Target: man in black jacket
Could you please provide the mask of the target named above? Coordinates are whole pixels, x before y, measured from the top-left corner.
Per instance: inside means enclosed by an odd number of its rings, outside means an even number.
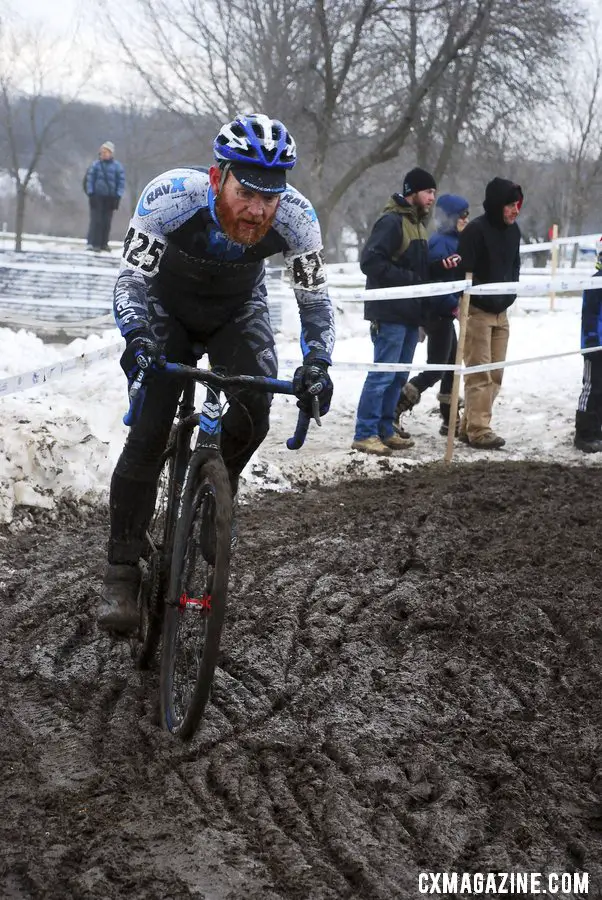
[[[520,231],[516,223],[523,200],[523,193],[520,186],[511,181],[496,177],[487,184],[484,204],[485,214],[474,219],[460,235],[458,252],[462,259],[462,271],[472,273],[474,285],[490,283],[518,281],[520,269]],[[509,325],[506,311],[516,299],[516,293],[477,295],[471,297],[465,342],[464,361],[467,367],[505,361],[509,335]],[[498,449],[505,445],[504,439],[494,433],[490,426],[493,404],[501,385],[503,372],[501,368],[465,376],[465,406],[459,434],[461,440],[478,449]]]
[[[459,261],[456,256],[429,264],[427,234],[424,223],[435,200],[436,184],[431,174],[417,166],[405,175],[402,193],[393,194],[374,226],[360,257],[360,267],[367,278],[366,289],[408,286],[428,282],[445,270],[455,267]],[[413,446],[413,440],[394,433],[395,408],[402,388],[408,377],[408,372],[369,372],[359,402],[352,448],[366,453],[382,456]],[[426,298],[409,297],[383,300],[370,300],[365,303],[364,317],[370,321],[375,363],[408,363],[412,361],[418,337],[418,329],[424,316]]]

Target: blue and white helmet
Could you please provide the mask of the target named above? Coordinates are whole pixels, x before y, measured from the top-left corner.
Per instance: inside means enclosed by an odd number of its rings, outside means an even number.
[[[295,141],[281,121],[262,114],[238,115],[233,121],[222,126],[214,142],[214,155],[218,164],[225,162],[253,165],[268,169],[291,169],[297,161]]]

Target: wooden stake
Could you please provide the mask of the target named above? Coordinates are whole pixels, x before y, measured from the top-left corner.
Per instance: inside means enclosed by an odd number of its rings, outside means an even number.
[[[458,416],[458,405],[461,375],[455,370],[453,380],[446,450],[444,460],[446,464],[451,463],[453,455],[456,424]],[[470,285],[463,293],[460,301],[459,312],[459,333],[455,364],[459,367],[463,362],[466,331],[470,300]],[[466,273],[466,279],[472,284],[472,273]]]
[[[554,280],[558,266],[558,246],[557,242],[558,236],[558,225],[554,224],[552,227],[552,238],[551,261],[551,276]],[[554,291],[550,291],[550,311],[553,311],[555,306],[555,301],[556,295]]]

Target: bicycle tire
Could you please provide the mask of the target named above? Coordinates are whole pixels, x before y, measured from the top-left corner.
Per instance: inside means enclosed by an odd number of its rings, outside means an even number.
[[[166,561],[164,557],[165,549],[168,543],[168,532],[170,517],[169,509],[171,486],[175,455],[175,446],[170,444],[164,453],[158,482],[154,513],[148,527],[141,562],[142,575],[139,595],[140,613],[139,644],[137,650],[137,666],[141,669],[148,669],[155,656],[160,640],[163,617],[164,601],[167,585]]]
[[[232,498],[227,471],[221,458],[217,456],[202,463],[196,475],[189,475],[182,499],[174,537],[169,589],[164,615],[160,683],[161,717],[163,727],[185,741],[191,739],[199,724],[208,701],[217,661],[226,608],[231,548]]]

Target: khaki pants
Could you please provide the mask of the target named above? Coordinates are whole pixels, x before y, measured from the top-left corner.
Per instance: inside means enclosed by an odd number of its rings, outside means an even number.
[[[505,311],[498,315],[486,312],[471,305],[469,313],[465,340],[464,361],[466,366],[481,365],[505,360],[509,336],[509,327],[507,315]],[[490,426],[493,404],[502,383],[503,368],[490,371],[465,375],[465,406],[460,431],[467,434],[469,441],[477,441],[492,431]]]

